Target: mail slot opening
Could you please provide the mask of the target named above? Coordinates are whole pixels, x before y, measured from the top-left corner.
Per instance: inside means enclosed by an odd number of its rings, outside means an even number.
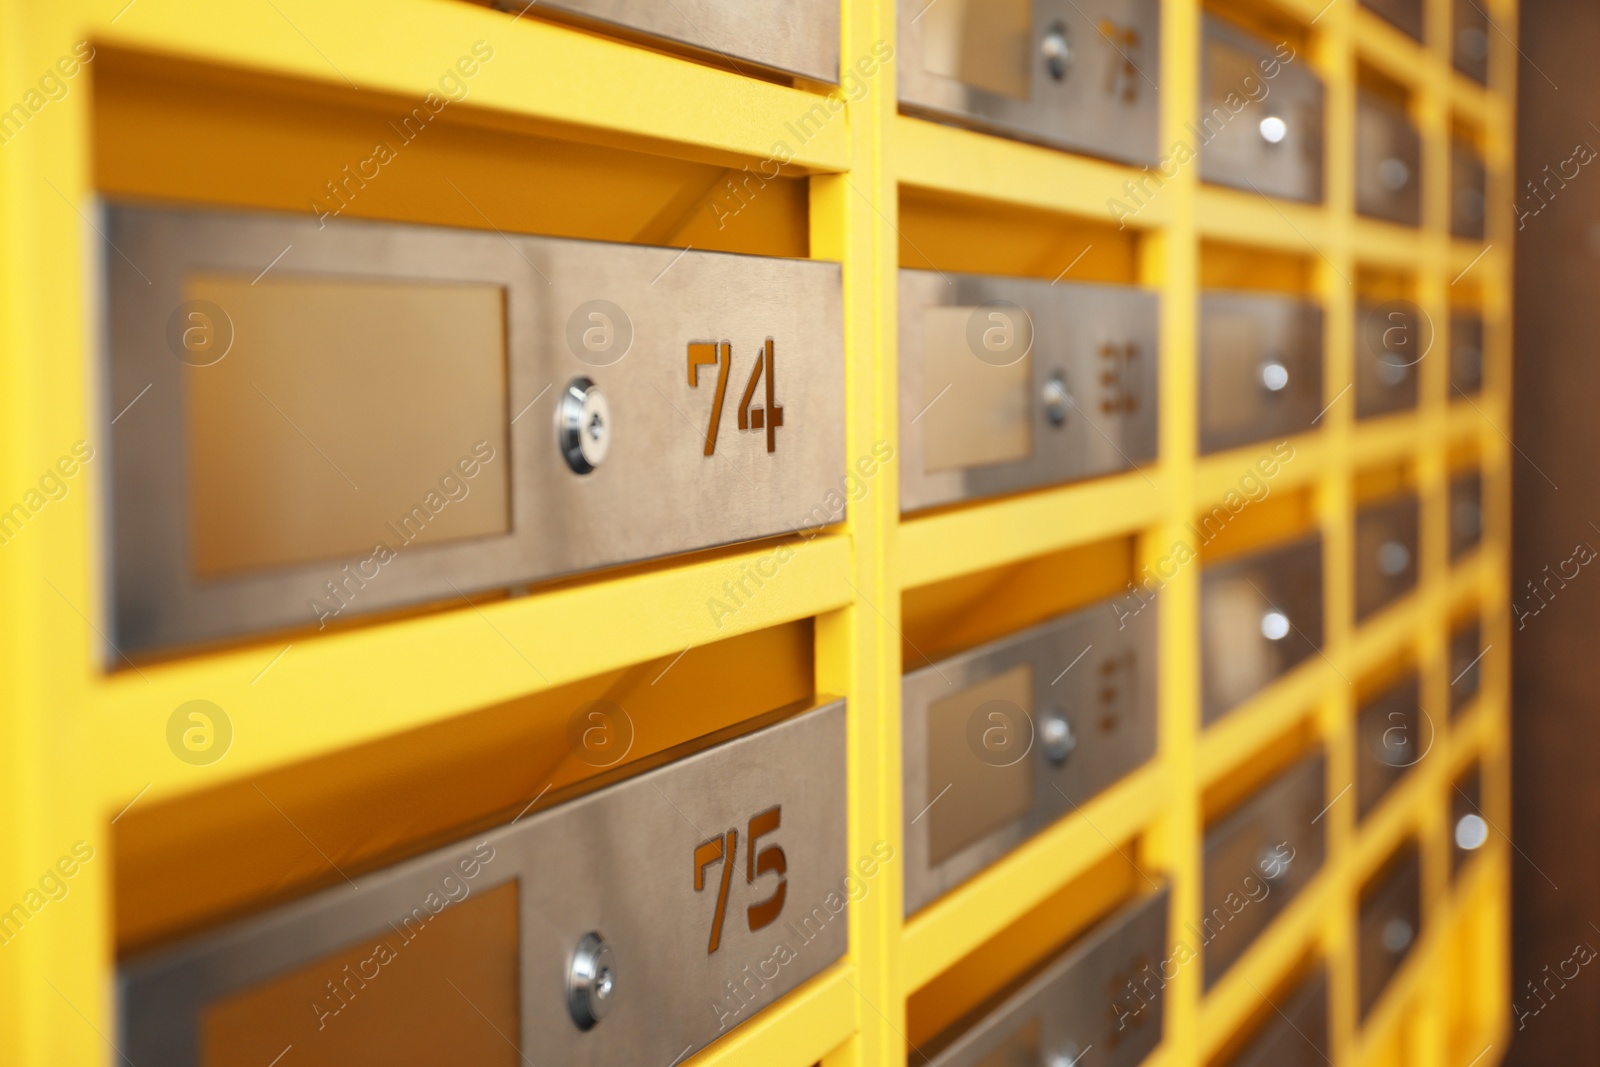
[[[1144,872],[1113,851],[1032,907],[921,988],[912,992],[907,1002],[907,1038],[931,1056],[960,1035],[961,1023],[1004,999],[1097,922],[1148,887]],[[1126,856],[1138,856],[1138,841],[1117,842]],[[1152,872],[1147,875],[1159,884],[1160,878]]]
[[[1160,579],[1136,573],[1133,538],[1119,538],[1093,543],[906,590],[902,597],[902,664],[910,672],[945,656],[983,644],[1068,611],[1116,596],[1124,614],[1135,613],[1159,591]],[[1138,596],[1129,589],[1129,583],[1138,584]]]
[[[1265,784],[1317,750],[1318,744],[1317,732],[1308,707],[1305,716],[1289,728],[1273,736],[1257,748],[1242,752],[1215,771],[1211,780],[1205,785],[1201,795],[1202,821],[1208,825],[1213,824],[1238,807]]]
[[[1039,278],[1049,281],[1136,284],[1145,276],[1144,266],[1148,248],[1140,233],[1140,210],[1131,203],[1123,226],[1097,218],[1063,214],[933,191],[902,185],[899,198],[900,264],[904,268]],[[943,0],[931,10],[943,7]]]

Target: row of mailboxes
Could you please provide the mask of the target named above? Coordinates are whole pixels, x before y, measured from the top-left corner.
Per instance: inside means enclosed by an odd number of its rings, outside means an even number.
[[[133,1062],[176,1067],[229,1067],[270,1063],[292,1045],[296,1064],[457,1062],[513,1065],[528,1059],[577,1065],[674,1063],[716,1040],[840,959],[847,949],[850,905],[872,890],[896,851],[883,841],[851,856],[847,846],[845,704],[836,700],[780,712],[769,725],[708,745],[665,752],[623,778],[601,777],[587,792],[386,870],[357,873],[354,881],[119,965],[120,1051]]]

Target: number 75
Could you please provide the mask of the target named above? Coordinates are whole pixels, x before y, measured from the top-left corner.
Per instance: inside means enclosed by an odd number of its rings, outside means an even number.
[[[763,811],[750,819],[747,828],[747,884],[753,884],[758,877],[768,872],[775,872],[779,879],[776,889],[767,899],[747,907],[747,925],[753,933],[777,920],[785,903],[787,888],[786,874],[787,862],[783,848],[776,844],[757,849],[759,838],[780,829],[781,805]],[[731,880],[738,849],[738,830],[730,828],[726,833],[701,843],[694,850],[694,888],[698,893],[706,888],[706,872],[711,865],[720,861],[723,865],[708,946],[708,956],[719,948],[729,894]]]

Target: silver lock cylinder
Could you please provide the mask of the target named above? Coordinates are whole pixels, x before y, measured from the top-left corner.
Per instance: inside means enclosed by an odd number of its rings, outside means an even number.
[[[574,1023],[582,1030],[589,1030],[603,1020],[609,1012],[615,1000],[616,965],[613,950],[596,931],[584,935],[575,950],[569,968],[567,988],[568,1008]]]
[[[1411,559],[1411,552],[1402,542],[1390,540],[1383,543],[1377,552],[1377,564],[1380,571],[1386,578],[1396,578],[1407,569]]]
[[[1384,187],[1394,192],[1398,192],[1403,189],[1409,184],[1411,176],[1410,167],[1401,159],[1394,157],[1382,159],[1378,166],[1378,176]]]
[[[1405,951],[1411,944],[1415,935],[1414,929],[1409,921],[1399,916],[1389,920],[1381,932],[1381,940],[1383,947],[1391,953],[1397,955]]]
[[[611,434],[611,422],[608,402],[598,386],[588,377],[579,377],[569,382],[563,391],[557,411],[559,443],[564,457],[570,468],[578,474],[589,474],[603,463],[609,450]]]
[[[1291,628],[1290,620],[1281,612],[1274,609],[1263,614],[1260,623],[1260,629],[1264,638],[1273,641],[1279,641],[1287,636]]]
[[[1046,71],[1055,82],[1063,81],[1069,72],[1072,61],[1071,44],[1067,29],[1064,23],[1056,22],[1047,31],[1041,42],[1041,55],[1044,61]]]
[[[1053,372],[1041,388],[1041,401],[1046,417],[1052,426],[1060,427],[1066,423],[1068,416],[1068,410],[1072,402],[1064,374],[1058,370]]]
[[[1260,120],[1258,127],[1258,133],[1267,144],[1276,145],[1282,143],[1288,135],[1288,125],[1282,117],[1275,115],[1270,115]]]
[[[1039,726],[1039,736],[1042,748],[1047,757],[1053,764],[1060,765],[1065,763],[1076,747],[1076,737],[1070,722],[1062,711],[1052,710],[1042,717]]]
[[[1276,847],[1263,852],[1257,862],[1257,868],[1269,882],[1277,882],[1287,875],[1292,861],[1292,854],[1286,857],[1280,853]]]
[[[1264,389],[1270,393],[1276,393],[1282,391],[1289,384],[1289,375],[1288,368],[1280,361],[1276,359],[1269,359],[1262,363],[1259,373],[1261,383]]]
[[[1461,817],[1456,823],[1454,829],[1454,840],[1457,847],[1465,851],[1473,851],[1485,844],[1488,837],[1488,824],[1482,816],[1475,813],[1469,813]]]

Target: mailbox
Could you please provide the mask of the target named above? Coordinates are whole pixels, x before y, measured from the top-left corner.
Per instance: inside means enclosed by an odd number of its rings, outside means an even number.
[[[1201,453],[1211,453],[1255,442],[1312,431],[1323,406],[1323,315],[1320,306],[1308,301],[1271,294],[1208,291],[1200,297],[1199,429]]]
[[[1449,646],[1449,669],[1451,673],[1450,710],[1452,719],[1474,699],[1480,689],[1482,660],[1487,651],[1482,642],[1482,629],[1480,620],[1475,617],[1452,630]]]
[[[1354,617],[1359,623],[1416,587],[1418,570],[1419,501],[1414,495],[1408,494],[1388,502],[1361,508],[1355,516],[1354,561],[1355,602]]]
[[[904,511],[1030,489],[1128,469],[1156,458],[1157,446],[1159,301],[1155,293],[1136,288],[904,270],[900,272],[900,352],[901,506]]]
[[[1448,490],[1450,558],[1455,561],[1480,544],[1483,528],[1483,484],[1481,471],[1473,469],[1457,475],[1451,479]]]
[[[1474,764],[1453,782],[1450,800],[1451,854],[1451,872],[1453,878],[1469,858],[1487,843],[1491,827],[1482,813],[1482,771],[1480,765]]]
[[[926,1044],[919,1060],[929,1067],[1033,1067],[1040,1064],[1077,1063],[1094,1048],[1094,1062],[1102,1067],[1137,1067],[1161,1043],[1166,985],[1180,964],[1170,956],[1166,937],[1169,890],[1164,887],[1129,904],[1097,925],[1041,971],[987,1012]]]
[[[1358,90],[1356,114],[1356,207],[1359,214],[1410,226],[1419,226],[1421,221],[1421,138],[1402,107],[1371,91]]]
[[[1481,315],[1470,313],[1456,313],[1451,316],[1450,378],[1453,395],[1471,395],[1480,391],[1482,385],[1483,365],[1484,324]]]
[[[1356,350],[1354,357],[1356,419],[1363,419],[1415,408],[1418,400],[1421,363],[1433,348],[1435,337],[1431,321],[1413,302],[1403,300],[1380,303],[1361,299],[1357,304]]]
[[[1420,42],[1423,38],[1424,10],[1423,0],[1362,0],[1362,5],[1382,17],[1404,33]]]
[[[1480,6],[1482,0],[1453,0],[1453,19],[1452,60],[1456,70],[1481,84],[1488,84],[1490,20],[1484,5]]]
[[[1158,0],[938,0],[900,0],[897,8],[899,96],[904,111],[1022,139],[1135,164],[1157,163],[1161,30]]]
[[[494,0],[495,7],[513,11],[537,11],[583,24],[655,38],[700,54],[720,66],[746,74],[738,60],[824,82],[839,81],[840,5],[828,0],[676,0],[663,4],[624,0]]]
[[[894,853],[885,846],[853,863],[847,852],[845,705],[842,701],[804,710],[748,734],[685,754],[664,754],[673,760],[467,840],[119,966],[120,1050],[133,1062],[179,1067],[267,1064],[292,1045],[296,1064],[451,1062],[514,1065],[533,1058],[565,1064],[672,1063],[710,1044],[841,958],[847,949],[848,908]]]
[[[1324,87],[1305,61],[1284,63],[1280,52],[1267,42],[1209,14],[1203,16],[1201,115],[1192,130],[1201,141],[1201,175],[1204,180],[1273,196],[1317,203],[1323,199],[1323,135]]]
[[[1207,567],[1202,573],[1200,595],[1203,693],[1202,718],[1207,726],[1321,649],[1323,630],[1322,540],[1317,535],[1272,550]]]
[[[1152,602],[1135,613],[1115,610],[1108,600],[905,675],[903,686],[905,912],[909,915],[972,876],[1155,756],[1157,732],[1157,606]]]
[[[1357,713],[1355,766],[1356,774],[1356,807],[1358,821],[1370,814],[1401,778],[1427,754],[1435,737],[1433,722],[1421,712],[1419,678],[1412,672],[1365,702]]]
[[[1325,830],[1319,818],[1326,805],[1326,758],[1319,750],[1286,770],[1204,832],[1202,919],[1197,936],[1203,938],[1204,984],[1209,989],[1239,959],[1321,868],[1325,857]]]
[[[1280,1002],[1244,1048],[1227,1062],[1227,1067],[1321,1067],[1330,1062],[1328,979],[1326,968],[1320,966],[1307,976]]]
[[[488,589],[833,523],[844,515],[836,484],[845,467],[841,287],[838,264],[517,236],[409,225],[111,205],[102,227],[121,254],[106,256],[106,437],[111,441],[109,641],[126,653],[336,618]]]
[[[1389,981],[1404,962],[1421,931],[1422,923],[1420,854],[1415,842],[1406,842],[1363,893],[1359,911],[1357,944],[1359,1016],[1364,1019],[1379,1000]]]
[[[1485,215],[1487,184],[1486,168],[1483,159],[1470,147],[1452,138],[1450,157],[1451,195],[1450,199],[1451,233],[1458,238],[1482,240],[1485,234]]]

